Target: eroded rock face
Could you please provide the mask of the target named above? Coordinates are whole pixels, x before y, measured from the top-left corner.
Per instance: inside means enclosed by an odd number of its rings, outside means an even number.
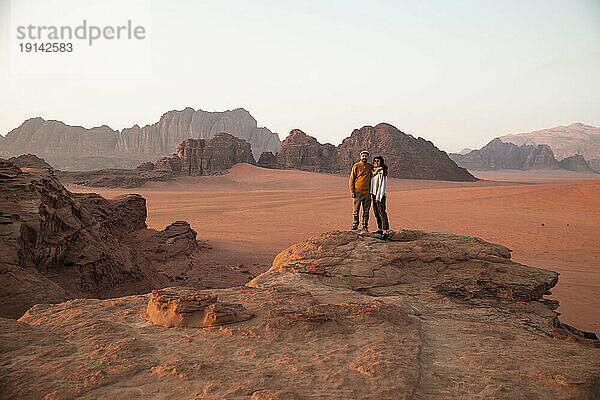
[[[0,316],[17,318],[35,303],[54,303],[75,297],[106,297],[146,292],[166,285],[168,279],[157,271],[158,266],[167,273],[171,264],[189,263],[188,257],[199,250],[196,235],[187,222],[178,221],[159,231],[146,229],[146,200],[137,194],[124,195],[110,200],[93,193],[71,194],[46,168],[19,168],[11,162],[0,159],[0,235],[2,239],[0,245]]]
[[[118,132],[105,125],[89,129],[78,126],[70,126],[58,121],[47,121],[41,118],[28,119],[1,139],[0,157],[8,157],[28,153],[32,153],[47,160],[57,169],[74,171],[114,168],[124,169],[133,168],[143,162],[152,161],[176,151],[178,144],[187,139],[207,139],[220,132],[227,132],[250,143],[254,157],[257,159],[263,151],[278,151],[281,142],[277,134],[266,128],[258,127],[256,121],[249,112],[241,108],[222,112],[208,112],[187,107],[183,110],[175,110],[165,113],[157,123],[140,128],[138,124]]]
[[[556,273],[511,262],[509,249],[477,238],[419,231],[400,231],[389,241],[350,232],[332,232],[314,236],[283,251],[276,258],[271,269],[241,288],[199,290],[170,288],[149,294],[105,300],[75,300],[54,305],[35,305],[18,321],[0,319],[0,388],[6,397],[42,397],[49,394],[57,398],[133,397],[142,391],[146,396],[224,398],[363,398],[367,399],[530,398],[574,399],[599,397],[600,391],[600,348],[596,337],[560,323],[554,304],[541,298],[556,282]],[[184,325],[186,329],[167,328]]]
[[[163,158],[155,162],[155,171],[168,171],[176,174],[197,175],[204,175],[222,171],[230,168],[237,163],[246,163],[253,164],[255,163],[249,143],[226,133],[221,132],[206,140],[200,139],[199,140],[189,139],[181,143],[178,148],[177,153],[169,157]]]
[[[416,139],[409,135],[405,134],[389,124],[381,123],[374,127],[368,126],[356,130],[337,147],[330,144],[321,144],[314,138],[298,130],[293,130],[283,142],[281,148],[277,154],[274,168],[293,168],[316,172],[340,173],[349,174],[354,163],[358,161],[360,151],[368,150],[372,157],[379,155],[383,156],[389,168],[389,176],[399,178],[432,179],[460,181],[471,181],[477,179],[464,169],[457,166],[446,154],[435,147],[432,143],[421,138]]]
[[[233,304],[220,302],[217,295],[199,295],[196,291],[181,289],[165,289],[153,291],[147,307],[147,313],[149,320],[152,324],[167,327],[211,327],[225,325],[248,320],[254,316],[240,304]]]
[[[307,135],[299,129],[294,129],[283,142],[281,148],[276,156],[276,168],[290,168],[316,172],[331,172],[335,169],[335,165],[337,161],[337,151],[336,147],[330,144],[321,144],[313,137]]]
[[[510,143],[505,143],[498,138],[496,138],[479,150],[474,150],[466,154],[451,154],[452,159],[459,165],[465,168],[476,170],[515,169],[527,170],[534,169],[556,169],[560,168],[550,147],[546,145],[524,145],[520,146]]]

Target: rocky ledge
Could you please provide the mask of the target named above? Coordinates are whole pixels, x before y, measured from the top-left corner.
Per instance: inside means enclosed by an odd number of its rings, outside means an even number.
[[[476,238],[440,233],[403,230],[385,241],[372,236],[340,231],[321,234],[286,249],[275,258],[272,268],[244,286],[226,289],[196,290],[188,288],[168,288],[148,294],[105,300],[73,300],[53,305],[35,305],[19,320],[0,320],[0,398],[131,398],[138,397],[197,398],[308,399],[312,398],[419,399],[477,398],[482,399],[544,398],[561,399],[591,399],[600,396],[600,348],[596,336],[562,324],[554,310],[558,304],[542,298],[557,282],[557,273],[512,262],[508,248]]]

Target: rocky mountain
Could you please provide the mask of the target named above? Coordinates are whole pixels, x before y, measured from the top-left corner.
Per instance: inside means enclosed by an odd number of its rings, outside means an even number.
[[[582,155],[578,154],[571,156],[563,159],[558,162],[560,168],[568,170],[581,172],[592,173],[596,173],[598,172],[591,168]]]
[[[259,160],[259,165],[271,168],[292,168],[310,171],[348,174],[353,164],[357,162],[360,151],[367,149],[372,156],[379,155],[383,156],[389,167],[390,177],[405,178],[450,180],[457,181],[467,181],[476,179],[464,169],[457,166],[446,154],[435,147],[432,143],[421,138],[417,139],[400,131],[390,124],[380,123],[374,127],[368,126],[356,130],[337,147],[330,144],[321,144],[314,138],[298,130],[293,130],[283,142],[279,151],[276,155],[263,154]]]
[[[171,111],[164,114],[157,123],[140,128],[137,124],[131,128],[123,130],[116,145],[116,150],[121,152],[136,153],[143,153],[161,155],[172,153],[182,141],[190,138],[197,139],[207,139],[221,132],[226,132],[250,143],[254,157],[258,159],[261,153],[267,151],[277,151],[281,143],[278,135],[265,128],[257,127],[257,122],[246,109],[239,108],[234,110],[222,112],[208,112],[200,110],[196,111],[189,107],[179,111]]]
[[[523,170],[536,169],[558,169],[560,167],[550,147],[546,145],[524,145],[518,146],[511,143],[504,143],[500,138],[495,138],[485,146],[478,150],[474,150],[466,154],[451,153],[450,157],[459,165],[470,170],[511,169],[519,169]]]
[[[10,132],[0,142],[0,156],[5,157],[17,156],[26,153],[32,153],[47,160],[54,168],[68,170],[88,170],[106,168],[134,168],[142,162],[155,160],[174,152],[182,141],[190,138],[197,139],[207,139],[220,132],[227,132],[250,143],[255,159],[264,151],[277,151],[280,146],[280,140],[277,134],[273,133],[266,128],[257,127],[257,121],[245,110],[240,108],[223,112],[210,112],[186,108],[180,111],[171,111],[164,114],[157,123],[140,128],[138,124],[118,132],[105,125],[89,129],[78,126],[70,126],[58,121],[47,121],[41,118],[32,118]]]
[[[587,160],[588,165],[595,171],[600,173],[600,159],[589,159],[591,160]]]
[[[154,171],[166,171],[173,172],[177,174],[198,175],[204,175],[222,171],[231,168],[234,164],[241,163],[255,164],[250,145],[247,141],[235,137],[227,133],[222,132],[216,134],[208,139],[189,139],[182,142],[179,146],[176,153],[169,157],[165,157],[157,160],[154,166]]]
[[[0,385],[3,397],[18,398],[133,398],[143,393],[143,397],[188,398],[312,399],[317,398],[356,399],[540,398],[545,399],[594,399],[600,394],[600,346],[596,336],[561,323],[555,310],[559,303],[543,298],[558,281],[558,273],[511,262],[509,249],[478,238],[403,229],[384,242],[373,235],[361,235],[351,232],[333,232],[316,235],[281,252],[274,260],[272,268],[244,286],[222,289],[167,288],[141,295],[99,301],[83,299],[54,305],[37,304],[18,320],[0,319]]]
[[[167,276],[156,271],[155,254],[165,252],[164,245],[187,248],[186,253],[159,264],[166,269],[171,262],[179,262],[197,249],[195,234],[186,222],[188,236],[168,226],[162,233],[146,228],[146,200],[137,194],[126,195],[109,200],[93,193],[75,194],[70,192],[45,168],[20,168],[10,161],[0,159],[0,237],[0,300],[0,316],[17,318],[35,303],[54,303],[77,297],[98,297],[103,298],[143,292],[165,286],[168,282]],[[136,250],[148,241],[153,243],[153,250],[143,255]]]
[[[551,147],[557,159],[563,159],[572,155],[581,154],[586,160],[595,159],[600,159],[600,128],[580,123],[576,123],[565,126],[560,126],[527,133],[510,134],[499,137],[504,143],[513,143],[517,145],[522,145],[526,144],[537,145],[545,144]]]

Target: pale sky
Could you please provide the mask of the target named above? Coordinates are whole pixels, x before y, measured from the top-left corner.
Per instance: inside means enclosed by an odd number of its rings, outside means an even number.
[[[322,141],[337,144],[356,128],[387,121],[404,132],[430,140],[445,151],[457,151],[464,147],[479,148],[494,137],[509,133],[525,132],[578,122],[600,126],[600,0],[486,1],[260,1],[148,1],[150,21],[146,40],[151,53],[142,73],[17,73],[11,70],[11,36],[11,1],[0,0],[0,49],[3,61],[0,65],[0,133],[5,134],[30,117],[39,116],[88,127],[106,124],[115,129],[156,122],[164,112],[188,106],[214,112],[244,107],[263,125],[285,138],[291,129],[298,128]],[[58,10],[77,17],[82,10]],[[113,66],[127,58],[114,57]],[[95,0],[77,4],[105,4]]]

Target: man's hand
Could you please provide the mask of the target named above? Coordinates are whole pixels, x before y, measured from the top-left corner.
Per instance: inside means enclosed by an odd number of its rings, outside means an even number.
[[[351,192],[351,196],[352,198],[356,198],[356,193],[355,192]]]

